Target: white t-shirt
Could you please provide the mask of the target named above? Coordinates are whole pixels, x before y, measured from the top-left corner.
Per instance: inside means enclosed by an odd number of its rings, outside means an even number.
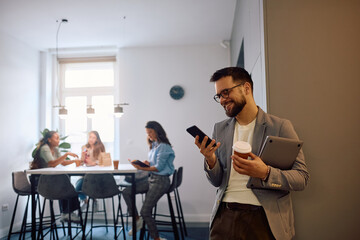
[[[250,177],[246,175],[240,174],[234,170],[232,163],[231,165],[230,176],[227,188],[224,194],[222,201],[225,202],[234,202],[254,205],[261,206],[261,205],[257,198],[251,189],[247,188],[246,185]],[[251,122],[247,125],[240,125],[237,121],[235,125],[234,136],[234,143],[237,141],[243,141],[247,142],[251,144],[253,139],[253,135],[255,126],[256,118]]]

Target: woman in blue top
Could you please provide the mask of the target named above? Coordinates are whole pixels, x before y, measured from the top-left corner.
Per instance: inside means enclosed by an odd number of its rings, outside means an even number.
[[[136,230],[139,230],[142,226],[144,220],[148,227],[151,237],[156,240],[162,239],[159,236],[155,221],[152,217],[152,210],[159,200],[170,187],[170,180],[169,176],[173,174],[174,170],[174,165],[173,163],[175,155],[171,145],[162,126],[158,122],[150,121],[145,126],[147,135],[148,143],[150,150],[148,154],[148,161],[143,161],[150,167],[140,167],[139,165],[133,164],[134,167],[141,170],[150,172],[150,177],[142,181],[136,182],[136,193],[147,193],[139,216],[137,211],[135,208],[137,221]],[[126,187],[123,192],[123,196],[128,208],[129,213],[132,214],[131,191],[131,187]],[[132,228],[129,233],[130,237],[133,232]]]

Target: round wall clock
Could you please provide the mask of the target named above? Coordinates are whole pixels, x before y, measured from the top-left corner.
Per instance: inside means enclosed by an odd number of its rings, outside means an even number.
[[[177,100],[181,99],[184,95],[184,90],[181,86],[177,85],[173,85],[175,86],[171,87],[170,92],[169,92],[171,97],[176,100]]]

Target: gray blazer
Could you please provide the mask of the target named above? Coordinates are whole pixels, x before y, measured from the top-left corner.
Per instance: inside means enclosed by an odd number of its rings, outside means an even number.
[[[273,234],[276,239],[292,239],[295,234],[293,210],[290,191],[299,191],[304,189],[307,184],[309,178],[309,174],[304,159],[303,151],[301,150],[291,170],[282,170],[271,167],[271,172],[266,182],[260,180],[263,187],[260,189],[253,189],[253,191],[264,208],[269,224]],[[211,184],[218,188],[216,195],[216,201],[214,205],[210,222],[211,226],[228,184],[230,174],[233,139],[236,120],[234,117],[215,124],[213,132],[212,138],[221,143],[220,147],[215,152],[218,160],[213,169],[209,170],[205,160],[204,167],[207,177]],[[253,135],[252,151],[255,155],[259,155],[260,148],[266,137],[267,136],[277,136],[289,138],[299,139],[290,121],[276,117],[266,113],[260,108],[259,109]]]

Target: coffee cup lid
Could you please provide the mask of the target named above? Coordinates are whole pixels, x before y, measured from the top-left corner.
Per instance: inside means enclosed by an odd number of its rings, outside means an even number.
[[[242,141],[239,141],[235,142],[233,146],[233,150],[240,153],[250,153],[252,149],[250,144],[248,142]]]

